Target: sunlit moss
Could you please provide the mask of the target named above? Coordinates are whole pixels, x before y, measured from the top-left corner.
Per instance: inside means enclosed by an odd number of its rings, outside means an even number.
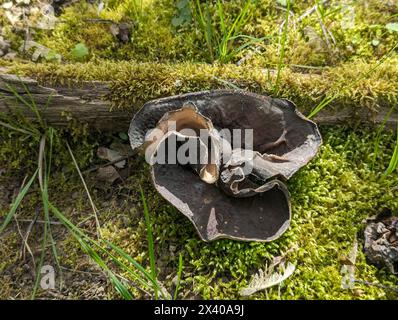
[[[100,218],[103,236],[122,247],[138,261],[149,268],[145,226],[138,186],[143,187],[153,220],[153,228],[159,278],[169,289],[173,287],[172,280],[176,274],[179,254],[183,254],[184,264],[181,297],[198,296],[204,298],[223,299],[238,298],[239,292],[258,268],[264,267],[267,261],[293,247],[299,247],[287,256],[288,260],[296,265],[297,270],[282,286],[279,295],[277,287],[257,294],[251,298],[263,298],[365,299],[394,298],[393,294],[380,288],[357,284],[354,290],[343,290],[340,286],[341,281],[339,256],[348,254],[358,233],[362,228],[362,220],[386,207],[396,213],[398,209],[398,192],[396,188],[398,176],[394,173],[387,179],[380,179],[389,161],[395,141],[393,133],[383,133],[380,143],[380,152],[372,170],[374,133],[367,130],[355,132],[342,129],[323,129],[324,144],[318,156],[292,178],[288,185],[292,200],[293,216],[291,228],[279,240],[265,244],[222,240],[206,243],[200,240],[190,222],[158,195],[150,183],[148,167],[140,156],[134,159],[132,173],[120,188],[99,186],[94,176],[85,176],[92,195],[101,213]],[[94,230],[95,224],[86,195],[74,170],[64,169],[71,164],[62,150],[57,148],[53,158],[58,160],[54,165],[50,188],[50,199],[69,217],[83,229]],[[59,241],[60,262],[67,267],[87,266],[89,261],[71,236]],[[397,279],[367,264],[360,248],[356,271],[357,279],[397,286]],[[78,144],[69,140],[83,170],[90,161],[84,159],[86,152],[79,153],[79,145],[91,145],[93,136],[87,135],[84,144],[80,138]],[[11,250],[1,250],[1,260],[8,266],[13,263],[14,249],[19,242],[13,243],[7,240],[4,244]],[[39,200],[38,195],[23,206],[21,214],[27,218],[32,214],[32,209]],[[37,149],[27,149],[27,154],[18,159],[23,164]],[[11,138],[3,133],[2,137],[9,140],[7,149],[14,143],[19,143],[15,137]],[[134,291],[137,298],[146,296]],[[33,164],[24,168],[31,172]],[[7,289],[2,295],[11,294]],[[112,194],[111,199],[107,195],[108,191]],[[6,170],[6,175],[14,172]],[[109,139],[104,137],[104,144]],[[110,297],[115,297],[111,290]]]
[[[47,31],[36,30],[32,39],[50,48],[63,56],[65,61],[74,61],[69,50],[76,44],[82,42],[86,44],[90,52],[88,59],[105,58],[105,59],[172,62],[179,61],[192,61],[209,62],[209,55],[203,32],[194,18],[187,25],[175,27],[170,23],[177,13],[176,2],[169,0],[147,0],[109,1],[102,11],[98,11],[98,6],[82,1],[64,9],[54,30]],[[331,1],[324,7],[320,6],[319,15],[315,12],[298,21],[296,20],[310,8],[306,2],[295,2],[292,7],[293,14],[290,18],[285,57],[283,63],[314,66],[333,65],[358,58],[370,60],[376,57],[380,58],[389,51],[398,40],[398,33],[386,31],[385,24],[394,21],[393,15],[397,8],[396,4],[382,3],[374,0],[343,4],[339,1]],[[257,0],[241,33],[249,36],[266,39],[248,47],[232,59],[234,63],[243,57],[250,57],[266,66],[271,66],[279,63],[280,36],[285,16],[285,9],[274,1]],[[122,43],[110,33],[110,24],[128,21],[132,27],[130,41]],[[227,26],[231,26],[239,13],[245,0],[223,2],[224,19]],[[8,37],[16,49],[23,42],[23,33],[18,35],[12,31],[6,20],[3,23]],[[215,2],[210,5],[210,14],[215,30],[220,30],[220,20]],[[229,48],[238,47],[244,43],[244,39],[235,39],[229,43]]]
[[[138,186],[143,187],[152,216],[159,278],[169,290],[173,288],[172,279],[176,275],[179,253],[183,256],[184,265],[180,296],[187,298],[223,299],[239,298],[239,290],[246,285],[252,274],[276,256],[297,245],[287,257],[298,269],[281,287],[257,293],[252,299],[374,299],[397,298],[396,294],[380,288],[358,284],[351,290],[342,290],[339,256],[349,253],[356,237],[361,232],[363,219],[387,207],[398,214],[398,178],[395,171],[387,180],[380,179],[390,159],[395,141],[392,133],[383,134],[380,144],[380,151],[372,170],[375,134],[365,129],[358,132],[341,129],[323,128],[324,144],[316,158],[292,178],[288,185],[292,200],[293,215],[292,226],[280,239],[271,243],[244,243],[227,240],[205,243],[200,240],[190,222],[156,193],[150,182],[148,167],[142,158],[134,157],[131,174],[120,186],[100,186],[94,174],[84,176],[100,213],[101,229],[104,237],[119,245],[149,270],[146,232]],[[268,37],[264,42],[241,53],[232,62],[245,58],[241,66],[233,64],[208,64],[203,35],[194,23],[180,28],[172,27],[171,20],[177,11],[173,0],[144,1],[145,9],[142,13],[133,8],[134,0],[108,2],[108,7],[98,16],[95,6],[82,2],[65,9],[54,31],[37,31],[34,39],[64,56],[64,62],[73,61],[70,51],[77,43],[84,43],[90,51],[86,63],[40,64],[0,61],[0,65],[10,72],[35,78],[42,84],[79,86],[85,80],[109,81],[110,93],[103,98],[112,102],[112,108],[139,109],[144,102],[154,98],[199,90],[237,87],[259,93],[271,93],[279,60],[279,31],[286,12],[272,0],[260,1],[242,32],[257,37]],[[384,27],[396,8],[394,3],[369,0],[352,4],[355,14],[352,26],[346,28],[341,25],[347,12],[335,6],[339,1],[331,1],[325,12],[324,24],[337,41],[328,47],[317,14],[312,14],[296,25],[290,22],[286,54],[283,63],[287,65],[282,71],[279,96],[292,99],[305,114],[324,97],[338,95],[333,105],[337,107],[366,108],[375,112],[381,106],[393,107],[398,102],[398,59],[393,57],[374,70],[377,60],[388,52],[397,40],[397,33],[386,31]],[[74,222],[91,234],[95,234],[95,224],[88,201],[65,146],[68,140],[80,166],[83,170],[92,164],[97,146],[106,144],[115,138],[91,133],[83,126],[72,126],[55,140],[50,190],[51,200]],[[38,143],[29,141],[15,133],[0,129],[0,167],[6,170],[0,182],[5,183],[17,175],[31,174],[37,167]],[[85,268],[90,261],[73,237],[61,234],[58,244],[61,264],[73,268]],[[19,263],[17,253],[22,243],[13,224],[0,242],[0,272]],[[360,244],[356,273],[357,279],[392,286],[398,286],[397,278],[366,263]],[[109,33],[109,24],[86,20],[98,18],[108,19],[114,22],[128,21],[132,23],[131,41],[123,44]],[[21,208],[19,214],[30,219],[41,198],[34,191]],[[0,297],[8,298],[16,293],[12,278],[0,278],[3,285],[0,289]],[[225,2],[226,18],[229,23],[239,11],[239,2]],[[307,3],[296,1],[292,7],[296,18],[308,9]],[[15,49],[20,45],[22,37],[16,34],[11,37]],[[0,216],[5,216],[9,204],[0,203]],[[117,297],[115,291],[108,287],[108,297]],[[133,289],[135,298],[146,297],[140,292]],[[293,65],[316,66],[312,70]],[[367,79],[356,80],[370,70]],[[311,40],[308,29],[318,35]],[[31,238],[40,241],[41,233]],[[378,45],[371,44],[374,39],[380,40]],[[24,272],[16,267],[15,272]]]
[[[240,289],[244,287],[252,274],[274,257],[295,246],[299,247],[288,255],[288,260],[296,265],[297,271],[281,286],[280,296],[276,287],[257,294],[251,298],[312,299],[374,299],[395,297],[391,292],[375,287],[358,284],[351,290],[342,290],[339,257],[349,254],[356,236],[360,242],[356,273],[356,279],[388,285],[398,285],[397,279],[377,270],[374,266],[368,265],[362,252],[360,232],[363,228],[362,220],[386,207],[396,213],[398,208],[396,184],[398,177],[395,173],[387,180],[380,180],[381,174],[388,163],[394,142],[392,134],[384,134],[381,143],[381,151],[374,169],[370,171],[375,133],[366,132],[351,132],[340,129],[323,129],[325,143],[316,159],[298,173],[288,184],[292,198],[293,218],[291,227],[279,240],[266,244],[221,240],[206,244],[200,240],[191,224],[184,217],[169,206],[151,189],[146,191],[153,219],[156,242],[156,253],[160,260],[166,256],[166,262],[159,262],[159,271],[175,275],[178,254],[182,252],[184,260],[183,295],[196,295],[208,299],[225,299],[238,298]],[[109,225],[107,236],[118,243],[141,261],[147,261],[146,236],[145,224],[142,219],[134,228],[122,228]],[[136,252],[138,246],[143,250]]]
[[[88,80],[109,81],[110,93],[104,98],[110,101],[113,107],[138,110],[144,102],[156,98],[176,94],[194,91],[222,88],[238,88],[260,93],[272,93],[276,73],[271,69],[264,69],[257,65],[246,64],[242,66],[230,65],[214,65],[194,63],[165,64],[161,63],[113,62],[101,60],[82,64],[67,64],[60,66],[49,64],[15,64],[9,68],[9,72],[30,76],[38,79],[40,83],[47,84],[79,85],[82,81]],[[395,84],[398,80],[397,58],[391,58],[376,68],[377,62],[368,63],[357,61],[344,64],[334,68],[319,70],[314,72],[302,73],[296,71],[291,68],[285,68],[281,74],[279,96],[288,98],[295,102],[301,111],[307,112],[316,106],[323,97],[338,95],[332,105],[359,108],[365,107],[376,112],[380,105],[390,107],[397,103],[398,97],[398,88]]]

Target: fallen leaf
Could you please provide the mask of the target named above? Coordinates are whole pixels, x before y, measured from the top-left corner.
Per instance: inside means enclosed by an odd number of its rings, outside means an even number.
[[[107,160],[111,162],[115,161],[123,157],[123,156],[120,152],[104,147],[99,147],[97,151],[97,155],[100,159]],[[125,166],[126,162],[126,160],[122,160],[116,163],[115,162],[115,166],[119,168],[123,168]]]
[[[282,272],[273,272],[273,268],[267,268],[264,270],[260,269],[257,274],[254,275],[248,286],[240,291],[241,296],[249,296],[253,294],[258,291],[263,290],[268,288],[279,284],[285,280],[292,275],[295,270],[295,265],[289,262],[286,267],[286,269],[283,263],[280,268]]]
[[[121,177],[120,176],[117,170],[113,166],[109,165],[109,166],[99,168],[97,174],[97,179],[101,181],[107,182],[107,183],[111,184]]]

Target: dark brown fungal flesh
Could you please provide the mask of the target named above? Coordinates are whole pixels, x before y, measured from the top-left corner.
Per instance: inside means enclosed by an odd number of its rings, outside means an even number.
[[[217,168],[210,179],[203,178],[193,166],[184,166],[176,164],[162,164],[152,163],[152,178],[156,188],[160,194],[191,220],[203,240],[213,240],[219,238],[228,238],[244,240],[270,241],[280,236],[290,224],[290,208],[288,192],[282,180],[286,180],[315,156],[322,141],[317,125],[299,113],[292,102],[237,90],[217,90],[187,94],[150,101],[137,113],[130,125],[129,135],[132,148],[146,149],[148,145],[147,134],[150,129],[161,128],[164,133],[164,119],[179,119],[181,127],[206,127],[215,141],[215,146],[228,145],[227,152],[222,148],[222,161],[216,163]],[[222,129],[253,129],[253,146],[245,145],[244,135],[242,135],[239,148],[219,135]],[[181,135],[178,129],[172,132],[168,132],[152,146],[156,148],[167,143],[167,139],[173,135]],[[253,169],[247,173],[243,169],[248,162]],[[190,136],[188,140],[195,140]]]
[[[290,206],[288,198],[288,192],[284,184],[276,180],[272,182],[273,186],[268,191],[252,197],[236,198],[229,196],[212,184],[208,184],[200,180],[194,172],[178,165],[153,165],[152,170],[152,177],[157,191],[175,207],[191,220],[203,240],[210,241],[219,238],[226,238],[250,241],[271,241],[279,237],[288,227],[290,223]]]

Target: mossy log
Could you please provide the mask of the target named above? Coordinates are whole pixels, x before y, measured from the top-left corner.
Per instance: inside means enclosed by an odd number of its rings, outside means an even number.
[[[112,108],[111,102],[106,99],[111,89],[110,83],[105,81],[88,81],[80,82],[78,86],[60,85],[48,87],[40,85],[37,80],[26,77],[19,77],[15,75],[2,73],[0,77],[0,113],[11,114],[21,111],[27,119],[36,119],[35,114],[25,104],[34,101],[40,111],[43,118],[48,123],[56,127],[65,127],[74,119],[82,123],[87,123],[89,127],[104,131],[126,131],[134,114],[134,110],[138,110],[140,106],[132,106],[131,110]],[[386,116],[392,107],[381,107],[376,113],[366,108],[356,109],[348,107],[330,105],[314,117],[314,121],[321,125],[333,125],[346,124],[352,126],[356,124],[364,124],[370,126],[377,126],[385,121]],[[386,121],[386,128],[395,126],[398,120],[398,111],[394,110]]]
[[[0,112],[10,114],[14,113],[19,110],[29,119],[35,119],[36,115],[23,103],[22,98],[28,103],[34,101],[40,111],[43,118],[48,123],[56,127],[65,127],[74,119],[82,123],[86,123],[93,128],[106,131],[122,130],[126,130],[133,114],[122,110],[110,110],[110,103],[103,98],[109,91],[107,83],[93,81],[84,83],[74,88],[66,86],[49,88],[39,85],[37,81],[33,79],[25,77],[18,77],[14,75],[2,74],[0,77]]]

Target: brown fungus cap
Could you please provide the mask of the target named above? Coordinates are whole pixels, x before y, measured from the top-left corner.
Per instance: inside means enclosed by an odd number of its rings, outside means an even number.
[[[237,90],[215,90],[187,94],[154,100],[145,104],[132,120],[129,132],[130,142],[133,149],[141,148],[147,155],[152,166],[152,179],[158,192],[181,212],[191,220],[203,240],[208,241],[220,238],[227,238],[251,241],[271,241],[280,236],[289,226],[291,217],[289,195],[284,182],[315,156],[322,142],[321,136],[315,123],[305,118],[290,101],[284,100]],[[156,154],[169,148],[175,138],[186,145],[193,142],[196,148],[190,148],[190,159],[196,161],[185,163],[156,162]],[[233,130],[252,129],[252,144],[248,146],[244,136],[238,137],[239,147],[235,147],[231,140],[226,139],[222,134],[224,129]],[[174,121],[176,125],[172,127],[168,126],[169,121]],[[202,130],[207,133],[203,139]]]

